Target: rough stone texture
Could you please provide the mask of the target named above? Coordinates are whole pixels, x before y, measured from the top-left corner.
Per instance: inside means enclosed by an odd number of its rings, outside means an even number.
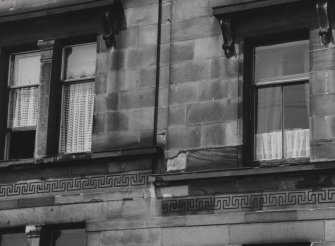
[[[200,147],[200,139],[201,135],[200,130],[200,126],[196,125],[194,126],[178,126],[170,127],[168,130],[168,145],[170,149],[177,148],[187,148],[185,149]]]
[[[173,158],[169,159],[168,158],[167,165],[167,170],[168,172],[171,171],[185,170],[187,163],[187,153],[180,153],[179,155]]]
[[[210,78],[210,66],[211,61],[209,60],[195,60],[193,61],[180,63],[171,65],[171,79],[172,83],[181,83],[198,81],[208,79]]]
[[[159,229],[140,229],[138,230],[130,230],[110,231],[101,233],[101,246],[107,246],[111,245],[111,241],[114,245],[123,246],[121,245],[138,246],[155,246],[160,245],[161,237],[161,230]]]

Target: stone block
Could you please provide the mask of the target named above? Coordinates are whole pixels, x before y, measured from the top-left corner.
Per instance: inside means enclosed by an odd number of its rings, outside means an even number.
[[[201,128],[201,146],[205,148],[219,146],[224,146],[225,142],[225,131],[226,125],[223,123],[215,123],[217,124],[212,124],[202,125]]]
[[[97,54],[97,74],[103,73],[107,73],[109,71],[110,65],[110,57],[109,52],[101,52]]]
[[[144,108],[133,110],[130,113],[130,129],[153,129],[154,125],[154,107],[147,107],[149,108]]]
[[[148,5],[151,5],[157,3],[157,0],[140,0],[142,1],[134,0],[123,0],[122,2],[123,8],[127,9],[128,8],[133,8],[140,7]]]
[[[86,245],[95,246],[100,246],[100,232],[86,232]]]
[[[218,36],[208,37],[194,40],[195,45],[194,52],[194,58],[197,59],[203,59],[217,57],[222,57],[224,56],[224,52],[222,48],[223,41],[222,34]]]
[[[159,107],[167,107],[169,102],[169,89],[167,88],[159,88],[158,93],[158,103]]]
[[[128,91],[119,93],[119,109],[131,109],[147,107],[153,107],[155,102],[155,88],[143,88],[143,89]]]
[[[172,15],[172,5],[171,1],[167,0],[169,1],[163,0],[162,3],[162,18],[161,22],[164,23],[171,23]]]
[[[238,104],[237,100],[230,100],[228,101],[214,101],[199,103],[191,104],[187,105],[186,118],[186,124],[212,123],[217,122],[222,122],[232,120],[237,120]]]
[[[170,39],[171,23],[165,23],[167,24],[162,24],[161,27],[161,44],[166,44],[170,43]]]
[[[135,26],[147,25],[152,24],[156,24],[158,20],[158,4],[152,4],[154,5],[141,6],[141,7],[125,9],[125,13],[127,25],[128,27]]]
[[[177,125],[183,125],[185,124],[186,110],[186,105],[184,104],[179,104],[177,105],[173,105],[169,106],[169,118],[168,116],[169,124],[170,126]]]
[[[172,20],[175,21],[179,21],[184,20],[191,19],[208,15],[208,1],[200,0],[184,0],[182,1],[173,1],[173,5],[172,12],[173,10]]]
[[[121,214],[122,218],[141,218],[151,216],[156,216],[156,205],[154,200],[149,198],[143,198],[141,199],[127,200],[123,200],[122,203],[122,212]]]
[[[55,198],[54,196],[50,196],[48,197],[28,198],[17,199],[17,208],[21,208],[38,207],[54,205],[55,203]]]
[[[166,129],[168,125],[168,108],[166,107],[162,108],[159,108],[158,111],[158,115],[157,119],[158,117],[157,129],[160,130]]]
[[[144,69],[139,70],[139,80],[138,87],[142,88],[143,87],[155,87],[156,85],[156,66],[151,66],[153,67],[142,68]]]
[[[335,139],[335,116],[326,116],[325,119],[325,124],[326,138],[329,139]]]
[[[238,74],[238,62],[237,58],[233,57],[229,59],[228,59],[225,57],[219,57],[221,58],[216,58],[212,60],[211,71],[211,77],[212,79],[219,78],[233,78],[233,77],[237,78]]]
[[[326,95],[322,95],[312,96],[311,105],[311,112],[312,116],[322,116],[335,115],[335,107],[332,105],[335,105],[335,94],[324,94]]]
[[[171,54],[170,49],[170,44],[164,44],[166,45],[161,45],[160,48],[160,65],[162,66],[171,64],[170,63],[170,58]]]
[[[220,225],[213,226],[200,226],[186,227],[182,227],[162,228],[162,238],[161,245],[168,246],[192,246],[215,245],[229,245],[229,235],[228,226]]]
[[[81,222],[91,220],[102,220],[106,218],[107,212],[106,207],[107,209],[106,203],[99,202],[101,203],[70,204],[72,205],[46,206],[32,208],[28,208],[5,210],[0,210],[0,227],[4,228],[7,227],[15,227],[33,224],[39,225],[65,223],[63,224],[70,223]]]
[[[122,230],[106,231],[101,233],[101,242],[100,246],[110,246],[111,244],[119,246],[155,246],[160,245],[161,239],[161,229],[137,229],[135,230]]]
[[[103,74],[96,74],[95,79],[95,92],[98,96],[98,94],[103,94],[107,92],[107,74],[105,73]]]
[[[124,69],[125,68],[126,58],[126,54],[124,50],[112,50],[108,52],[108,57],[110,58],[106,61],[109,62],[104,66],[107,66],[107,71]],[[102,63],[98,63],[98,67],[100,64]],[[99,72],[99,67],[98,70]],[[103,62],[102,60],[101,62]]]
[[[193,148],[200,147],[200,139],[201,135],[200,126],[196,125],[194,126],[179,126],[169,127],[168,130],[168,145],[169,149],[188,148]]]
[[[315,162],[316,161],[321,161],[334,160],[335,158],[335,142],[333,141],[328,141],[323,141],[313,142],[313,144],[311,146],[311,160]]]
[[[187,161],[187,153],[179,153],[178,155],[167,160],[167,172],[174,171],[179,171],[184,170],[186,169]]]
[[[160,67],[159,82],[159,87],[162,87],[167,88],[169,85],[169,81],[170,73],[169,68],[170,70],[170,66],[162,66]]]
[[[129,127],[129,112],[127,111],[123,111],[121,112],[108,112],[106,115],[106,131],[118,131],[127,130]]]
[[[17,207],[17,200],[1,200],[0,203],[0,210],[16,209]]]
[[[215,79],[217,80],[208,81],[204,81],[199,83],[200,99],[200,101],[203,101],[217,99],[227,99],[229,95],[231,95],[229,86],[230,82],[229,79]]]
[[[313,71],[310,77],[311,78],[310,83],[311,92],[309,93],[312,95],[316,95],[325,94],[327,91],[327,82],[328,72],[326,71]]]
[[[93,134],[97,134],[102,133],[105,131],[106,121],[106,114],[94,114],[93,119]]]
[[[139,46],[140,41],[139,40],[139,30],[136,26],[135,28],[127,28],[126,30],[122,30],[116,35],[115,36],[115,45],[117,49],[122,49],[131,47],[135,47]]]
[[[213,18],[205,17],[200,17],[200,18],[185,20],[186,21],[175,22],[172,26],[172,32],[171,37],[172,41],[176,41],[191,40],[195,39],[221,35],[221,32],[220,27],[218,21]]]
[[[233,168],[237,168],[239,155],[239,151],[238,147],[226,147],[222,148],[209,148],[198,150],[194,150],[189,152],[187,160],[187,166],[186,171],[192,171],[215,170],[219,170]],[[192,185],[190,188],[190,194],[195,195],[205,195],[205,188],[203,184],[201,184],[202,187]],[[227,184],[224,184],[228,192],[232,192],[232,187]],[[212,192],[215,185],[211,184],[210,192]],[[225,192],[221,190],[216,192]],[[222,183],[220,185],[222,188]]]
[[[239,121],[237,120],[233,121],[227,121],[225,125],[225,146],[231,146],[242,145],[242,132],[243,124],[242,120]]]
[[[118,105],[118,94],[113,92],[114,93],[96,95],[95,97],[95,101],[94,112],[97,113],[101,113],[113,110],[116,110]]]
[[[116,71],[112,71],[108,73],[107,80],[107,92],[110,93],[121,91],[123,91],[137,88],[140,80],[138,71],[136,70],[120,70]]]
[[[335,239],[335,220],[326,220],[325,223],[325,241],[333,241],[334,243]]]
[[[299,242],[324,241],[325,238],[324,231],[325,230],[324,221],[304,221],[300,222],[290,222],[264,223],[259,223],[239,225],[232,225],[230,228],[230,234],[229,243],[234,244],[278,243],[295,242]]]
[[[105,152],[123,148],[128,148],[141,147],[142,145],[140,138],[140,133],[137,131],[132,131],[128,130],[128,131],[107,132],[103,134],[96,134],[92,136],[92,151],[95,152]]]
[[[317,70],[334,69],[335,65],[334,66],[335,56],[335,47],[331,48],[329,48],[316,50],[311,52],[310,55],[310,66],[311,70]]]
[[[189,194],[189,187],[188,185],[184,185],[182,186],[164,187],[163,187],[159,189],[158,190],[160,194],[160,197],[164,198],[173,197],[179,197],[188,196]]]
[[[321,140],[326,139],[326,118],[324,117],[314,116],[316,117],[311,117],[311,140],[314,142],[320,141]]]
[[[156,64],[156,46],[148,46],[144,47],[136,48],[131,48],[127,49],[126,56],[126,63],[127,69],[131,68],[130,69],[138,67],[148,66],[152,66]]]
[[[192,40],[188,41],[186,41],[174,42],[171,46],[171,63],[175,63],[188,60],[192,60],[194,56],[194,41]]]
[[[172,83],[182,83],[194,81],[198,81],[205,80],[210,78],[211,68],[211,61],[209,60],[199,60],[195,61],[190,61],[171,65],[171,72],[170,74]]]
[[[157,25],[147,25],[139,28],[139,46],[157,45]]]
[[[186,103],[198,102],[199,95],[198,94],[198,83],[191,82],[189,83],[174,85],[170,86],[170,97],[169,101],[171,105],[175,104]]]

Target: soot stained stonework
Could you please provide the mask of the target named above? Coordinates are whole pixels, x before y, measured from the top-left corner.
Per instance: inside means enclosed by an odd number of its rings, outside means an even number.
[[[0,198],[29,195],[44,194],[56,193],[61,192],[67,192],[85,190],[90,190],[108,188],[128,187],[146,185],[148,178],[148,173],[140,172],[134,173],[113,174],[103,175],[98,175],[83,177],[79,177],[56,179],[41,181],[30,181],[8,184],[0,184]]]
[[[194,197],[190,198],[168,199],[162,201],[162,213],[166,215],[177,213],[188,213],[206,211],[222,211],[236,209],[249,209],[274,208],[278,207],[281,208],[289,206],[304,205],[313,205],[320,204],[335,203],[335,188],[325,188],[317,191],[309,190],[292,191],[270,192],[259,193],[239,194],[234,194],[215,196]]]

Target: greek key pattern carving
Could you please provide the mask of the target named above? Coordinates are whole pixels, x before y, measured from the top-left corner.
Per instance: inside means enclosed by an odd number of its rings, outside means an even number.
[[[318,204],[335,203],[335,188],[326,188],[316,191],[311,190],[273,192],[238,194],[234,194],[214,196],[209,196],[168,199],[162,199],[162,210],[163,214],[184,213],[192,212],[230,210],[234,209],[238,210],[249,209],[254,209],[272,207],[282,207],[298,205],[311,205]]]
[[[148,177],[149,173],[138,172],[136,173],[128,173],[116,174],[100,175],[81,177],[77,177],[57,179],[47,180],[29,181],[7,184],[0,184],[0,198],[17,196],[32,195],[50,193],[54,193],[65,192],[100,189],[113,188],[126,187],[146,185],[148,182]]]

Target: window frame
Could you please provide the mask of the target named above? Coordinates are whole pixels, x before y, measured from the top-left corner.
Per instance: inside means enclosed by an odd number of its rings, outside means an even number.
[[[91,143],[91,147],[90,151],[72,152],[61,152],[62,130],[63,122],[62,118],[64,114],[64,97],[65,93],[64,91],[65,87],[75,84],[88,83],[95,83],[96,77],[97,59],[95,65],[95,72],[94,76],[92,76],[85,78],[65,79],[65,71],[66,66],[65,49],[68,47],[75,47],[87,45],[92,44],[96,44],[96,53],[97,55],[98,43],[96,36],[94,41],[89,37],[85,39],[76,39],[69,43],[62,43],[61,48],[61,67],[59,79],[59,83],[61,88],[61,95],[59,104],[60,108],[59,120],[58,125],[58,130],[57,153],[59,155],[79,155],[83,154],[92,153],[92,141]],[[91,136],[93,133],[93,114],[92,117],[92,129]],[[94,110],[94,97],[93,99],[93,112]]]
[[[283,87],[283,85],[292,84],[310,84],[310,65],[307,73],[290,76],[282,76],[281,80],[273,81],[256,86],[255,84],[254,75],[255,68],[254,57],[255,48],[261,46],[272,45],[290,42],[306,40],[310,46],[309,30],[304,28],[303,29],[293,30],[278,33],[264,34],[254,37],[250,37],[243,39],[244,52],[243,71],[243,76],[244,80],[243,85],[243,112],[245,112],[243,118],[243,130],[244,134],[243,141],[243,166],[275,166],[285,164],[289,164],[310,163],[310,157],[290,159],[256,160],[255,155],[255,131],[256,105],[256,95],[257,87],[264,87],[277,85]],[[310,123],[308,128],[311,129]],[[308,53],[308,60],[310,55]]]

